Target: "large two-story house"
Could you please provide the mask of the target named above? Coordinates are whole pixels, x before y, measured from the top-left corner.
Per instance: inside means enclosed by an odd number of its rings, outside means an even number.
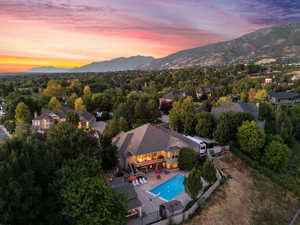
[[[91,114],[88,112],[84,110],[74,110],[70,108],[66,107],[63,107],[65,108],[55,110],[43,109],[42,110],[40,115],[35,117],[32,121],[32,128],[37,132],[43,133],[45,130],[49,129],[52,125],[57,123],[66,121],[66,117],[68,112],[73,112],[77,114],[79,118],[78,128],[88,129],[90,128],[94,128],[96,122],[96,118]]]
[[[137,169],[162,167],[167,168],[178,168],[178,160],[179,152],[182,148],[187,147],[193,148],[195,152],[200,153],[200,145],[183,135],[169,129],[162,125],[156,125],[147,124],[126,132],[122,132],[113,138],[113,144],[116,145],[119,149],[118,153],[119,165],[122,169],[128,169],[132,170]]]

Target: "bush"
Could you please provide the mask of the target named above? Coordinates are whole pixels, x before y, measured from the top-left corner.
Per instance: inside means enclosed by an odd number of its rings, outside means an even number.
[[[202,175],[205,180],[210,183],[213,183],[216,179],[216,170],[211,160],[207,158],[205,162],[202,167]]]
[[[266,148],[266,150],[262,160],[268,167],[277,171],[282,171],[286,169],[288,164],[291,152],[291,151],[288,146],[284,144],[284,143],[277,140],[273,140]]]
[[[180,169],[189,171],[193,169],[193,168],[196,164],[197,160],[197,155],[195,151],[193,149],[189,148],[182,148],[179,154],[178,165]]]
[[[190,172],[188,176],[184,181],[185,189],[186,191],[192,199],[195,199],[198,195],[202,188],[201,174],[201,170],[200,169],[195,167],[196,168],[193,168],[191,172]]]
[[[12,120],[6,120],[3,124],[6,129],[10,134],[14,133],[16,126],[15,122]]]

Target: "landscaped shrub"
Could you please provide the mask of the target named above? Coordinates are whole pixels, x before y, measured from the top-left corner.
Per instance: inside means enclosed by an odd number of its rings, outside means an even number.
[[[195,167],[195,169],[194,167],[190,173],[189,173],[188,177],[184,180],[185,190],[189,195],[192,199],[195,199],[198,195],[202,188],[201,174],[201,170],[199,168]]]
[[[202,175],[205,180],[210,183],[213,183],[216,179],[216,170],[211,160],[207,158],[205,162],[202,167]]]

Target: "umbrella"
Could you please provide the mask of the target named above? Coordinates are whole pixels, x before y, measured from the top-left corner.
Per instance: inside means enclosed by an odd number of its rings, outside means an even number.
[[[157,170],[156,169],[155,174],[161,174],[162,172],[162,170]]]

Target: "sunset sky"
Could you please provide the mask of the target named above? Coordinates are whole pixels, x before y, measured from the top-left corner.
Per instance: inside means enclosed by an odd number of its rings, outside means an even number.
[[[35,66],[75,67],[94,61],[101,61],[123,56],[145,55],[147,56],[162,57],[182,49],[190,48],[220,41],[232,39],[254,30],[271,25],[293,21],[300,21],[300,0],[176,0],[0,0],[0,72],[11,72],[24,71]]]

